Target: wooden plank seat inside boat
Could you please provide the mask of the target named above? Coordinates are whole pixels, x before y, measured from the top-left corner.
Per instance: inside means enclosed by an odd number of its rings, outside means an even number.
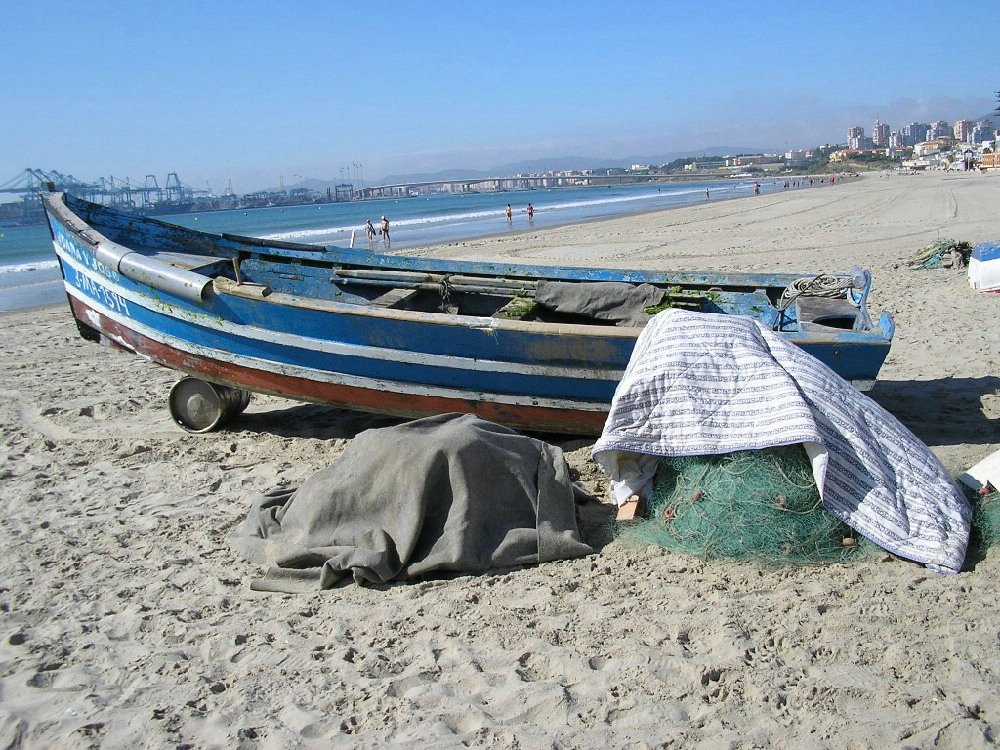
[[[368,302],[369,305],[385,308],[395,308],[400,307],[417,296],[421,290],[402,288],[393,288]]]
[[[520,296],[514,296],[501,308],[491,315],[492,317],[503,319],[523,319],[535,311],[535,304],[533,300],[529,298]]]

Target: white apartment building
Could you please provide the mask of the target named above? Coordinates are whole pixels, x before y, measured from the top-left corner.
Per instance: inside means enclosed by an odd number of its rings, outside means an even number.
[[[889,145],[890,130],[889,126],[878,119],[877,118],[873,126],[872,137],[872,142],[875,147],[885,147]]]

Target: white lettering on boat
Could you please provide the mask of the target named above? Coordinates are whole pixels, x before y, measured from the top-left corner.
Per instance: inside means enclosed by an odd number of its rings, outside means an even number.
[[[56,224],[53,227],[54,243],[58,251],[62,251],[90,269],[115,282],[120,281],[120,275],[118,271],[104,264],[97,259],[93,252],[84,249],[77,240],[62,227]]]
[[[89,277],[75,270],[72,281],[74,285],[112,310],[119,312],[127,316],[131,317],[127,302],[121,295],[106,288]]]

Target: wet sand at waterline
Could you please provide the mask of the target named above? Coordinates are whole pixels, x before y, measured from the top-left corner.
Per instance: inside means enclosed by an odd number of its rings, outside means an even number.
[[[174,375],[136,357],[84,342],[63,306],[3,315],[0,351],[0,416],[2,420],[0,600],[0,746],[49,747],[660,747],[981,747],[1000,734],[1000,549],[957,576],[941,576],[892,557],[845,566],[769,569],[737,562],[705,562],[654,549],[630,549],[605,538],[611,505],[583,507],[582,532],[601,552],[591,557],[488,575],[291,595],[252,592],[248,583],[262,572],[236,555],[225,540],[257,496],[281,482],[297,484],[334,460],[356,433],[390,420],[258,396],[226,432],[195,436],[179,431],[164,406]],[[522,231],[418,251],[441,257],[674,270],[837,272],[864,265],[875,273],[871,310],[893,312],[899,330],[872,396],[931,447],[954,475],[1000,447],[1000,295],[972,291],[964,271],[912,271],[904,262],[939,237],[978,242],[1000,239],[1000,175],[924,174],[882,177],[545,230]],[[589,457],[590,440],[559,440],[580,483],[606,498],[606,484]]]

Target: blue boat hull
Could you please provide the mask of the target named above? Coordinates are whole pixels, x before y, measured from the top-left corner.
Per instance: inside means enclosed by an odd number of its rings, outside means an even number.
[[[641,328],[589,324],[573,320],[549,322],[435,310],[403,309],[382,303],[387,288],[399,299],[420,297],[436,285],[477,307],[521,296],[506,288],[511,284],[530,290],[535,280],[644,282],[700,288],[698,303],[738,314],[775,313],[767,294],[788,279],[771,276],[729,276],[499,265],[377,255],[350,250],[287,245],[196,232],[150,219],[123,214],[56,193],[44,200],[72,311],[86,336],[132,351],[170,368],[213,382],[298,399],[408,417],[455,411],[473,413],[517,428],[599,435],[616,386],[626,366]],[[785,335],[850,380],[873,381],[887,353],[893,332],[890,318],[871,330],[828,329],[775,319]],[[486,290],[463,296],[461,283]],[[503,293],[492,291],[492,284],[506,285]]]

